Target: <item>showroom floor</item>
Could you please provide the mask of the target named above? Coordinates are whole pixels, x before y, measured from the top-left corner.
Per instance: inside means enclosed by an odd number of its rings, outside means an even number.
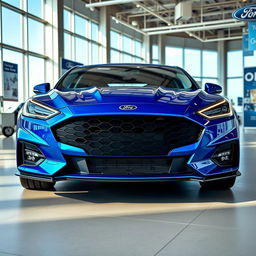
[[[15,168],[15,159],[14,138],[8,138],[0,137],[0,255],[22,255],[26,256],[35,255],[76,255],[116,255],[120,256],[131,255],[190,255],[226,255],[255,255],[256,247],[255,239],[256,235],[256,132],[249,131],[242,136],[241,169],[242,175],[232,190],[226,191],[202,191],[196,182],[190,182],[150,184],[89,184],[82,182],[61,182],[56,185],[56,191],[52,192],[23,190],[19,183],[18,177],[14,176]]]

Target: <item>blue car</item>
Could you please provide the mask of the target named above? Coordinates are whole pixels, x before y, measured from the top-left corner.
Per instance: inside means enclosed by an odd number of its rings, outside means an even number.
[[[135,181],[142,182],[184,180],[198,181],[205,188],[213,188],[228,189],[234,185],[236,177],[240,175],[239,168],[239,126],[237,116],[231,104],[223,97],[219,95],[223,89],[218,85],[207,83],[204,91],[188,73],[181,68],[160,65],[146,64],[105,64],[103,65],[79,66],[72,69],[63,75],[55,87],[51,90],[49,84],[41,84],[34,87],[35,96],[28,99],[19,114],[17,128],[17,174],[20,178],[22,186],[28,189],[53,189],[56,182],[65,180],[106,181],[126,182]]]

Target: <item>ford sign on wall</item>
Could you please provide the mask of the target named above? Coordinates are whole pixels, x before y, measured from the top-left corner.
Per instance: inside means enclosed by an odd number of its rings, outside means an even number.
[[[232,13],[233,18],[240,20],[247,21],[256,21],[256,5],[248,5],[250,6],[246,6],[241,8]]]

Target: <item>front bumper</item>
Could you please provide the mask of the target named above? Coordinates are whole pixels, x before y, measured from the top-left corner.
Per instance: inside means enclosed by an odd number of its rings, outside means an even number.
[[[32,179],[52,182],[62,180],[76,180],[99,181],[147,181],[186,180],[195,180],[204,182],[234,177],[239,176],[239,148],[235,155],[235,161],[230,165],[220,165],[212,159],[215,153],[221,145],[232,143],[239,144],[238,125],[237,121],[234,117],[222,119],[224,121],[214,121],[209,124],[203,120],[200,124],[204,126],[204,130],[199,140],[195,143],[173,149],[168,155],[162,156],[169,158],[186,158],[186,162],[176,172],[162,173],[155,172],[158,174],[149,173],[141,175],[128,174],[118,175],[117,173],[113,174],[103,173],[99,174],[91,172],[87,173],[69,165],[67,158],[81,158],[85,159],[90,156],[81,148],[57,142],[50,127],[66,119],[63,116],[55,117],[48,121],[38,120],[21,116],[19,119],[17,133],[17,160],[18,176],[25,177]],[[36,145],[45,157],[44,161],[35,166],[22,163],[21,158],[22,150],[19,150],[19,143],[26,142]]]
[[[236,177],[242,175],[238,170],[233,172],[218,175],[214,175],[207,177],[191,176],[172,176],[168,175],[162,176],[158,175],[145,177],[146,176],[113,176],[91,175],[74,175],[58,176],[54,177],[50,176],[40,175],[17,171],[15,175],[25,178],[48,182],[53,182],[69,180],[70,181],[76,181],[80,180],[96,182],[149,182],[172,181],[178,181],[176,180],[185,181],[196,181],[203,182],[216,181]]]

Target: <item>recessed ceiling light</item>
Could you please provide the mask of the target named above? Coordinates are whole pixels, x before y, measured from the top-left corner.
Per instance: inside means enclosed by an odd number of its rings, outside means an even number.
[[[139,23],[135,20],[134,20],[130,23],[134,26],[137,26],[138,24]]]

